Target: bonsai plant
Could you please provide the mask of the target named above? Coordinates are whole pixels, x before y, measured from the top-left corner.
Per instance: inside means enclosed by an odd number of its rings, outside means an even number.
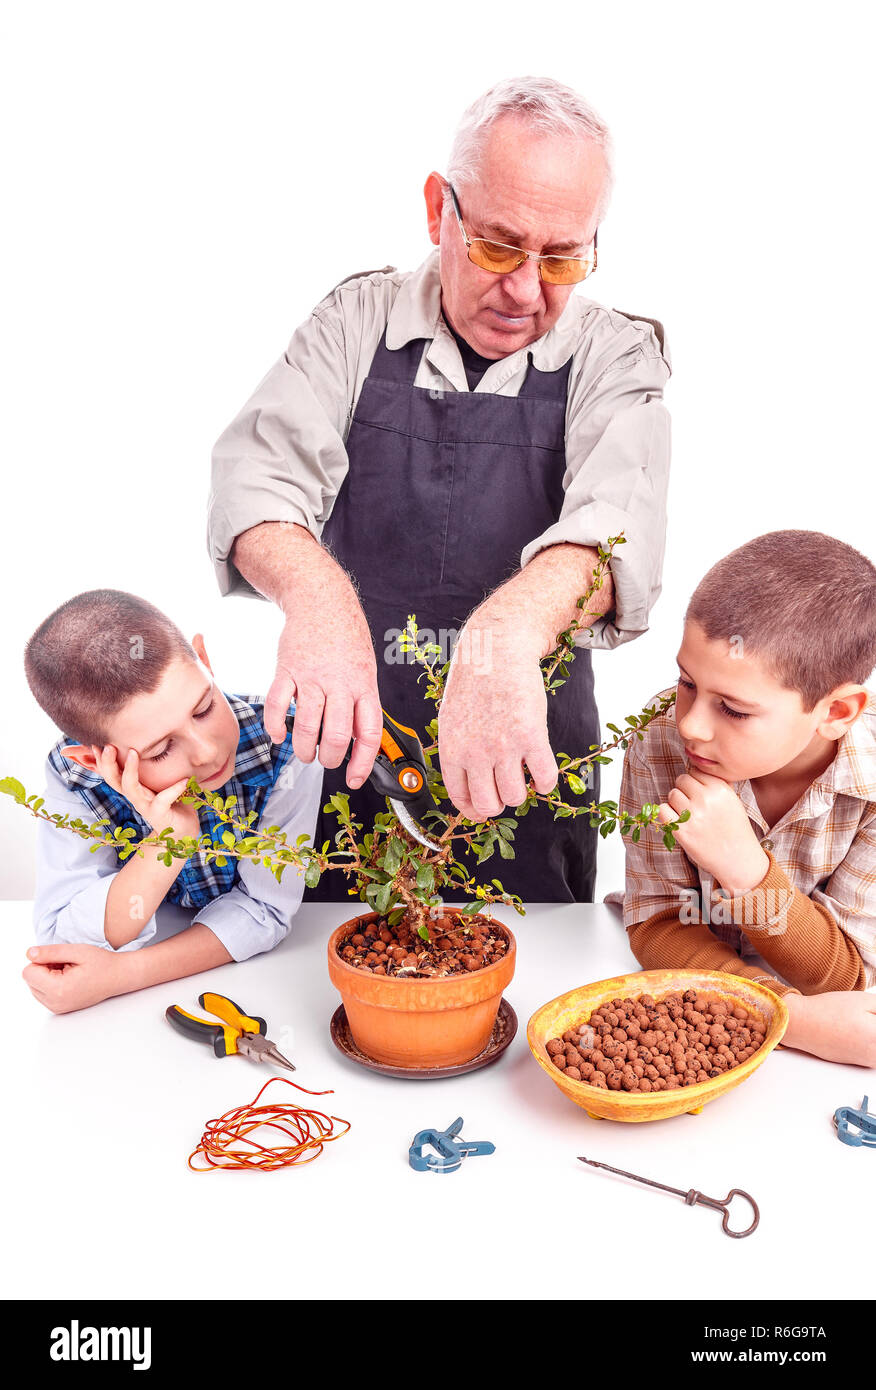
[[[28,794],[14,777],[0,780],[0,788],[35,816],[78,836],[115,849],[120,862],[153,846],[165,864],[199,853],[223,866],[230,857],[261,863],[279,879],[291,864],[314,887],[324,872],[343,872],[350,885],[347,892],[367,905],[371,912],[340,926],[329,941],[329,973],[343,995],[354,1038],[366,1054],[405,1065],[448,1065],[451,1054],[461,1061],[476,1055],[489,1039],[502,991],[513,973],[515,948],[512,934],[483,910],[499,902],[525,914],[519,896],[506,892],[498,877],[488,885],[475,884],[470,869],[495,855],[512,860],[516,822],[543,801],[557,818],[585,815],[603,837],[616,829],[638,841],[643,829],[656,824],[658,807],[649,805],[633,816],[619,811],[616,802],[587,800],[586,770],[592,764],[608,764],[613,751],[644,735],[649,723],[673,703],[674,694],[626,719],[624,728],[608,722],[612,737],[577,756],[558,751],[559,781],[552,792],[540,795],[528,779],[526,800],[510,815],[475,824],[441,803],[449,800],[437,763],[437,715],[450,662],[440,662],[441,647],[419,642],[416,617],[410,616],[402,638],[402,649],[411,652],[427,685],[423,695],[437,707],[423,741],[429,787],[438,804],[425,817],[434,850],[413,839],[391,810],[377,815],[369,828],[353,818],[347,793],[334,793],[323,810],[335,815],[339,829],[318,848],[303,834],[293,846],[278,826],[254,827],[255,812],[239,817],[235,799],[204,791],[192,778],[182,801],[213,812],[219,831],[176,839],[169,827],[134,841],[135,831],[44,811],[42,798]],[[591,585],[576,603],[581,613],[557,638],[556,648],[541,662],[545,689],[550,696],[563,684],[576,653],[573,637],[585,628],[588,602],[600,587],[614,548],[625,541],[622,533],[600,547]],[[456,1045],[439,1017],[429,1039],[411,1024],[417,1015],[443,1015],[448,1005],[467,1026],[465,1038]],[[364,996],[377,996],[380,1014],[399,1013],[394,1041],[386,1046],[363,1017],[371,1006]],[[668,848],[685,814],[659,829]],[[470,898],[460,909],[444,907],[446,892]],[[563,800],[563,784],[576,800]]]

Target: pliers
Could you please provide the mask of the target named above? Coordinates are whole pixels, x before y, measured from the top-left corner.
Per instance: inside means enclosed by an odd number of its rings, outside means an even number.
[[[227,997],[210,992],[199,995],[200,1006],[223,1021],[220,1025],[195,1016],[176,1005],[168,1006],[165,1016],[168,1022],[187,1037],[210,1044],[218,1058],[237,1054],[256,1062],[269,1061],[295,1071],[295,1065],[280,1053],[275,1043],[266,1037],[267,1025],[263,1018],[246,1015],[243,1010]]]

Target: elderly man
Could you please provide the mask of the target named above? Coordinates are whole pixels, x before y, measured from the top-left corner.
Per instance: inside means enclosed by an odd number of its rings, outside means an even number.
[[[323,763],[325,796],[349,786],[351,806],[364,822],[386,804],[365,782],[380,742],[382,704],[398,721],[421,730],[434,713],[394,640],[409,614],[455,649],[439,720],[439,759],[444,782],[455,807],[478,822],[524,801],[526,768],[540,794],[557,785],[556,750],[578,755],[599,740],[589,645],[611,648],[642,633],[661,584],[670,427],[661,397],[670,368],[659,323],[613,311],[571,293],[596,267],[597,231],[611,187],[610,139],[605,125],[576,93],[547,78],[501,82],[468,108],[454,139],[446,178],[431,172],[424,187],[433,252],[413,274],[387,268],[348,277],[321,301],[215,448],[209,543],[223,592],[254,592],[277,602],[286,617],[264,721],[273,739],[281,739],[290,698],[297,698],[293,743],[298,758]],[[559,820],[540,807],[519,822],[513,861],[481,865],[477,882],[500,874],[505,888],[531,901],[589,901],[594,897],[596,836],[583,818]],[[539,664],[574,617],[597,560],[596,545],[623,530],[627,536],[593,605],[593,639],[583,636],[565,686],[547,698]],[[346,901],[346,885],[331,873],[307,897]],[[337,822],[325,816],[314,839],[332,838]],[[354,739],[346,775],[341,764]]]

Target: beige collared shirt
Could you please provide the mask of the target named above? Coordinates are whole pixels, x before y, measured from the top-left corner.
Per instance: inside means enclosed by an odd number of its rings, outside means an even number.
[[[396,350],[414,338],[427,339],[414,386],[440,392],[469,390],[459,350],[441,312],[439,257],[436,249],[415,272],[400,272],[391,267],[350,277],[328,294],[295,332],[287,348],[214,447],[207,541],[222,592],[255,593],[228,560],[236,536],[265,520],[299,523],[319,539],[349,467],[345,443],[355,407],[384,329],[388,348]],[[580,643],[609,649],[643,633],[660,588],[665,541],[670,444],[669,417],[661,398],[671,367],[660,324],[612,310],[573,293],[555,326],[531,345],[491,364],[475,391],[517,396],[531,355],[536,369],[553,372],[572,358],[566,413],[564,503],[559,520],[527,545],[520,556],[522,567],[541,549],[564,541],[593,546],[624,530],[626,541],[611,560],[617,611],[595,623],[593,639]]]

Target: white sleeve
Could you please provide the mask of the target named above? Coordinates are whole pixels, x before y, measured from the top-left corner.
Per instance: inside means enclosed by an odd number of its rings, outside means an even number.
[[[241,859],[238,881],[230,891],[214,899],[198,912],[194,920],[208,926],[237,962],[273,948],[289,933],[292,920],[301,903],[304,890],[304,878],[291,865],[286,868],[279,883],[270,869]],[[266,803],[258,824],[265,826],[277,825],[286,833],[288,843],[293,844],[299,835],[306,834],[313,838],[322,796],[323,768],[317,757],[312,763],[302,763],[293,755],[281,773]]]
[[[102,845],[92,854],[88,848],[92,842],[40,819],[37,834],[37,882],[34,906],[34,925],[37,944],[89,944],[114,949],[106,939],[104,927],[106,900],[115,876],[122,867],[114,850]],[[97,818],[81,797],[65,783],[47,760],[43,810],[51,814],[61,813],[90,823]],[[118,949],[135,950],[150,941],[156,933],[156,919],[153,914],[144,924],[138,936]]]

